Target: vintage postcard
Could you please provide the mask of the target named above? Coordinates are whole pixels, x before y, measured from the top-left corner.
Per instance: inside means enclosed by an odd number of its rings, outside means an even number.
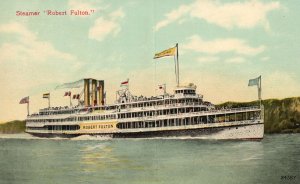
[[[183,184],[203,183],[207,184],[300,183],[300,71],[300,37],[300,2],[277,0],[90,0],[2,0],[0,6],[0,182],[9,184],[28,183],[74,183]]]

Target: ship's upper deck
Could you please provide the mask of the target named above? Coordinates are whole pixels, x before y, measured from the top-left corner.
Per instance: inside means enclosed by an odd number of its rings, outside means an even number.
[[[184,86],[178,87],[174,90],[174,94],[171,95],[167,93],[161,95],[149,97],[139,96],[134,96],[126,89],[119,92],[118,97],[115,104],[111,104],[91,106],[77,106],[71,107],[67,106],[63,107],[52,107],[48,108],[40,109],[39,113],[32,114],[28,118],[47,115],[47,116],[52,115],[77,114],[99,111],[108,113],[115,112],[120,112],[124,109],[138,110],[138,109],[154,107],[162,107],[167,108],[173,106],[182,106],[186,105],[193,106],[201,106],[209,108],[213,108],[213,105],[209,102],[203,101],[203,96],[199,94],[196,94],[196,86],[191,85],[189,86]]]

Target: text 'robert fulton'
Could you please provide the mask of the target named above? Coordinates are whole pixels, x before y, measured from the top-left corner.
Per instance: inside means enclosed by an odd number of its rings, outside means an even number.
[[[51,16],[64,16],[68,15],[73,16],[87,16],[91,15],[96,11],[94,10],[72,10],[66,11],[68,10],[63,11],[51,10],[44,10],[43,13],[44,15]],[[39,11],[16,11],[16,16],[41,16],[41,12]]]

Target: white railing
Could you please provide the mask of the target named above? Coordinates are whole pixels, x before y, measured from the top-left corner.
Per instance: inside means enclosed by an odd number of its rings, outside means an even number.
[[[200,116],[204,116],[218,114],[228,114],[253,111],[258,111],[262,110],[260,108],[255,106],[256,107],[246,107],[229,109],[215,110],[204,111],[194,112],[181,113],[164,115],[143,116],[139,117],[135,117],[118,119],[119,122],[141,121],[147,121],[154,120],[152,121],[165,119],[184,118],[195,117]]]
[[[233,121],[227,122],[209,123],[202,123],[190,125],[177,125],[171,126],[153,127],[135,128],[131,128],[119,129],[113,133],[118,132],[135,132],[152,131],[171,130],[179,130],[186,129],[184,130],[199,128],[206,128],[223,127],[227,127],[241,125],[239,126],[248,125],[252,125],[256,124],[263,123],[258,120],[245,120],[241,121]]]

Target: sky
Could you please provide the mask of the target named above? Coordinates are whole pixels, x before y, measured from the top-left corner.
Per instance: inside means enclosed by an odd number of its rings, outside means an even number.
[[[69,104],[69,99],[63,96],[65,90],[55,90],[56,86],[63,83],[75,81],[84,78],[94,78],[105,81],[105,88],[108,103],[114,103],[116,90],[120,89],[120,83],[128,78],[131,94],[149,96],[158,95],[163,92],[157,89],[159,84],[166,84],[168,93],[172,93],[176,83],[174,71],[174,61],[172,57],[165,57],[157,60],[153,59],[154,54],[179,44],[180,85],[194,83],[197,87],[197,92],[204,95],[204,99],[216,104],[228,101],[252,101],[257,99],[257,87],[248,87],[248,80],[262,75],[262,99],[300,96],[300,36],[300,1],[252,0],[248,1],[176,0],[89,0],[45,0],[41,1],[31,0],[2,0],[0,6],[0,122],[10,120],[26,118],[26,105],[19,105],[20,98],[30,96],[30,113],[37,112],[39,108],[47,107],[48,101],[42,98],[42,93],[51,92],[51,106],[60,106]],[[16,11],[23,12],[40,12],[38,16],[17,16]],[[71,10],[87,11],[90,15],[70,15]],[[60,12],[66,11],[68,15],[46,15],[48,10]],[[73,94],[79,92],[74,89]]]

